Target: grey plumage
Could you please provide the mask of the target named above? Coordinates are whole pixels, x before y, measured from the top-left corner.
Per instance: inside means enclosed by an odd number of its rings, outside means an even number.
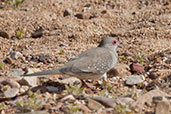
[[[58,74],[67,75],[71,76],[76,77],[82,80],[87,79],[98,79],[104,77],[105,79],[107,78],[106,73],[109,70],[117,63],[118,56],[116,50],[119,45],[114,37],[105,37],[107,38],[103,38],[98,47],[90,49],[82,53],[76,57],[71,61],[70,61],[64,65],[65,66],[60,67],[45,71],[29,74],[23,75],[26,76],[34,76],[49,75],[53,75]]]

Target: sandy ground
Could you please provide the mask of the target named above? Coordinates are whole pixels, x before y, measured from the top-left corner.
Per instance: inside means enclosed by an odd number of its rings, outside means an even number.
[[[25,0],[18,9],[14,9],[11,5],[6,5],[4,9],[0,9],[0,30],[6,32],[9,36],[9,38],[0,37],[0,63],[4,64],[0,71],[0,75],[5,77],[11,69],[18,68],[38,68],[42,70],[54,67],[63,64],[71,58],[76,55],[87,49],[95,47],[102,38],[109,35],[117,37],[123,48],[118,50],[119,58],[119,62],[128,64],[138,61],[136,55],[144,56],[143,62],[141,64],[145,66],[152,65],[153,68],[158,69],[170,69],[170,65],[164,65],[159,63],[159,65],[153,64],[152,58],[160,57],[154,54],[163,53],[168,56],[167,57],[171,55],[171,2],[167,0],[99,0],[30,0]],[[3,62],[10,54],[10,52],[18,51],[24,56],[16,60],[12,60],[12,64],[7,64]],[[43,63],[41,62],[35,62],[29,59],[29,58],[40,54],[47,56],[48,62]],[[85,12],[92,15],[92,19],[78,19],[75,15],[81,12]],[[43,36],[38,38],[31,38],[32,34],[40,28],[43,28]],[[71,15],[64,17],[64,12],[67,8],[72,10]],[[128,57],[128,61],[122,61],[121,57],[126,54]],[[18,31],[22,31],[21,37],[18,39],[16,32]],[[64,58],[61,63],[61,58]]]

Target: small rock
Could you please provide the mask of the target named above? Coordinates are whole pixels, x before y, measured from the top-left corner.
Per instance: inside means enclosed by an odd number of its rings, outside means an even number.
[[[153,80],[158,78],[160,76],[156,73],[158,72],[153,71],[155,72],[150,72],[148,76],[149,78]]]
[[[47,61],[47,56],[43,55],[45,54],[40,54],[42,55],[39,55],[39,62],[41,62],[46,63]]]
[[[37,30],[32,34],[32,38],[38,38],[43,36],[43,28],[41,28]]]
[[[0,31],[0,35],[1,37],[9,39],[9,34],[8,33],[4,31]]]
[[[45,109],[49,109],[53,106],[49,103],[43,105],[43,109],[47,110]]]
[[[124,52],[119,56],[123,56],[127,57],[133,55],[129,52]]]
[[[13,59],[18,59],[18,58],[23,56],[20,52],[16,51],[17,52],[12,52],[10,53],[10,57]]]
[[[168,64],[171,64],[171,56],[169,56],[169,58],[168,56],[164,62]]]
[[[87,112],[91,112],[91,111],[86,105],[82,104],[78,104],[78,107],[80,107],[80,109],[84,111],[85,114],[89,113]]]
[[[106,107],[110,107],[113,108],[118,104],[123,105],[124,107],[124,105],[132,103],[134,100],[132,98],[126,97],[117,98],[115,99],[111,98],[107,98],[99,96],[96,96],[92,97],[88,97],[100,103]]]
[[[5,79],[2,83],[6,85],[6,84],[10,85],[11,88],[20,88],[20,87],[19,83],[14,80],[10,79]]]
[[[70,9],[66,9],[64,12],[63,16],[66,17],[64,16],[68,16],[72,15],[72,10]]]
[[[39,54],[37,55],[33,55],[31,59],[31,60],[35,62],[39,62],[48,63],[49,62],[48,58],[49,60],[49,57],[43,54]]]
[[[130,71],[130,69],[128,65],[124,64],[116,64],[109,72],[108,70],[108,74],[110,77],[117,76],[129,76],[132,74],[128,71]]]
[[[24,74],[24,71],[21,69],[14,69],[8,73],[8,76],[20,76]]]
[[[60,83],[69,84],[73,84],[77,82],[79,83],[80,81],[78,78],[74,77],[68,77],[70,78],[66,78],[62,80],[60,80]]]
[[[62,102],[63,102],[69,99],[70,100],[76,101],[74,100],[76,100],[73,95],[69,95],[65,97],[60,100]]]
[[[162,96],[155,96],[152,98],[152,102],[156,104],[164,99],[163,98]]]
[[[77,17],[79,19],[89,19],[93,17],[93,15],[89,13],[87,13],[81,12],[83,13],[78,13],[74,16]]]
[[[134,75],[134,73],[141,74],[139,73],[144,73],[145,71],[143,66],[139,64],[132,63],[130,66],[131,71]]]
[[[145,80],[145,77],[142,75],[139,75],[135,76],[129,76],[126,81],[126,84],[129,85],[133,85],[141,83]]]
[[[25,77],[18,82],[22,85],[27,85],[33,87],[37,86],[39,82],[39,81],[38,77]]]
[[[8,79],[18,82],[24,77],[20,76],[5,76],[6,80]]]
[[[88,103],[88,107],[93,110],[98,110],[103,108],[105,107],[101,104],[92,99],[88,98],[87,99]]]
[[[117,98],[117,104],[119,104],[123,106],[127,106],[125,105],[130,104],[134,102],[134,100],[132,98],[128,97],[120,97],[122,98]]]
[[[0,4],[0,9],[2,9],[6,6],[5,5]]]
[[[103,97],[99,96],[95,96],[93,97],[89,97],[92,99],[98,102],[107,107],[114,107],[118,104],[116,104],[116,99],[108,98]]]
[[[66,59],[64,58],[58,57],[57,60],[57,62],[61,63],[65,63],[66,61]]]
[[[20,93],[24,93],[30,88],[27,86],[22,86],[19,90]]]
[[[92,6],[90,5],[92,4],[88,3],[84,5],[84,7],[88,7],[88,8]]]
[[[49,92],[59,92],[59,88],[51,86],[48,86],[46,87]]]
[[[2,61],[7,64],[12,64],[12,61],[10,57],[7,57]]]
[[[8,88],[7,91],[4,92],[4,96],[7,98],[9,98],[14,97],[18,94],[19,90],[18,88]]]
[[[107,10],[104,10],[100,13],[105,14],[107,13]]]
[[[25,68],[22,70],[26,73],[23,74],[30,74],[35,72],[37,71],[33,71],[34,69],[29,68]],[[38,69],[37,73],[39,71]]]
[[[39,90],[41,93],[49,92],[48,91],[46,87],[47,86],[37,86],[32,88],[31,87],[31,91],[35,92]]]
[[[19,82],[21,85],[25,85],[29,86],[34,87],[38,85],[39,81],[38,77],[26,77],[22,78]],[[34,72],[30,69],[29,68],[27,74],[33,73]]]
[[[146,93],[141,96],[139,96],[137,100],[133,103],[132,103],[131,107],[136,108],[134,107],[142,108],[145,103],[150,104],[152,104],[152,101],[153,97],[158,96],[163,96],[161,97],[170,96],[168,94],[164,92],[157,89],[153,90],[152,90]]]
[[[163,101],[158,102],[156,105],[155,110],[155,114],[170,114],[170,111],[171,107],[170,109],[171,106],[168,100],[164,98]]]

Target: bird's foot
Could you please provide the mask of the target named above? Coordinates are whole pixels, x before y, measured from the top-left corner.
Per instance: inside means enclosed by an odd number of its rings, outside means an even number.
[[[84,82],[86,81],[81,80],[82,84],[82,87],[86,87],[92,90],[95,90],[96,88],[96,87],[89,83]]]
[[[109,81],[107,79],[103,79],[103,82],[106,83]]]

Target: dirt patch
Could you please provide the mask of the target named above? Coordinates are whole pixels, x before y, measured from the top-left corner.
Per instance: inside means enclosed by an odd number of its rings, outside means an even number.
[[[130,64],[134,62],[139,63],[146,67],[151,68],[146,71],[155,70],[171,69],[170,62],[166,63],[164,61],[171,56],[171,2],[167,0],[107,0],[100,1],[96,0],[88,0],[84,1],[76,0],[26,0],[16,9],[10,5],[0,1],[0,4],[4,6],[4,8],[0,9],[0,30],[5,32],[9,35],[8,39],[0,36],[0,62],[1,66],[0,71],[0,76],[6,76],[11,69],[20,68],[32,68],[47,69],[61,65],[74,56],[77,55],[83,51],[97,46],[99,41],[106,36],[116,36],[123,48],[118,50],[119,58],[120,63]],[[23,56],[15,60],[11,59],[12,63],[8,64],[3,61],[8,57],[10,57],[10,53],[17,51],[21,53]],[[93,16],[89,19],[78,19],[75,15],[82,12],[86,12]],[[38,38],[32,38],[32,33],[41,28],[43,29],[43,35]],[[46,62],[41,62],[44,60],[37,62],[33,61],[32,57],[43,54],[44,55]],[[70,15],[64,17],[64,11],[69,8],[72,11]]]

